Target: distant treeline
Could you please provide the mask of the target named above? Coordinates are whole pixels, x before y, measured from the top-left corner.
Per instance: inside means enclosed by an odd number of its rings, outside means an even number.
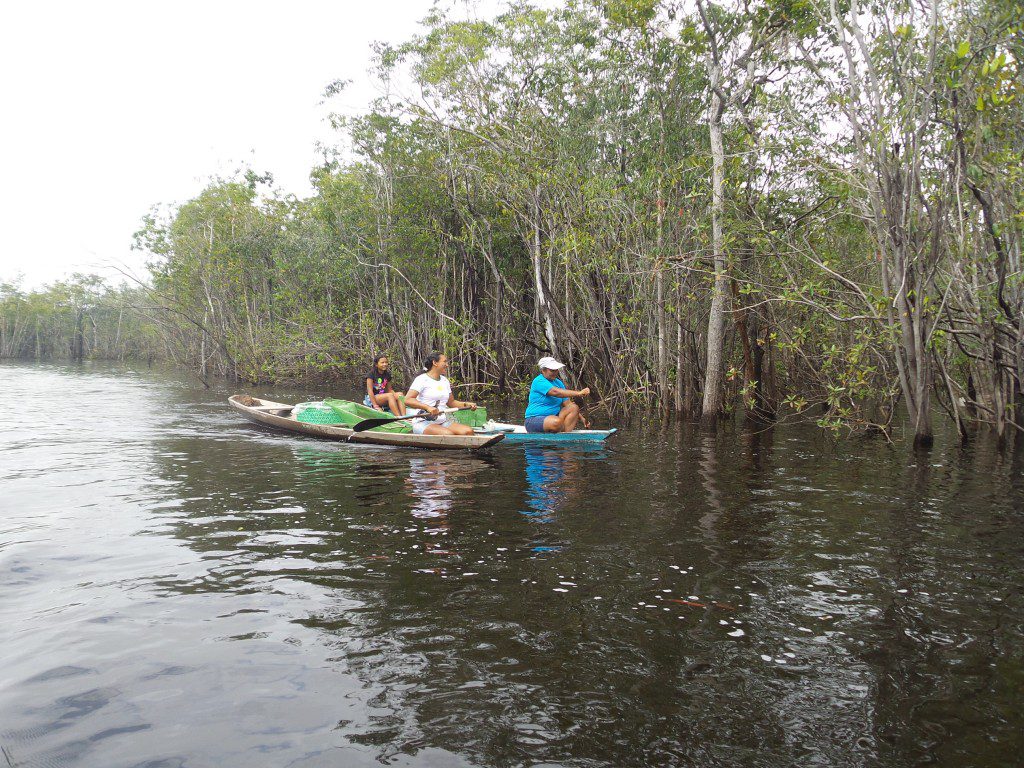
[[[0,358],[48,360],[152,360],[166,356],[166,348],[156,328],[138,309],[148,300],[148,291],[127,287],[113,288],[99,276],[77,274],[42,289],[25,291],[18,282],[0,282]]]
[[[214,181],[200,196],[166,213],[148,216],[136,240],[153,262],[147,300],[166,353],[202,372],[266,381],[327,371],[382,351],[413,372],[424,350],[440,347],[454,357],[459,381],[509,389],[530,378],[537,357],[553,353],[613,409],[646,408],[715,417],[741,408],[756,418],[813,417],[825,428],[887,431],[898,414],[918,442],[930,442],[934,413],[944,410],[964,433],[984,422],[1001,434],[1024,423],[1024,289],[1020,262],[1024,212],[1023,4],[1017,0],[859,3],[819,0],[718,4],[638,0],[579,0],[552,12],[516,2],[493,21],[465,21],[432,11],[421,35],[401,47],[379,47],[376,64],[383,95],[363,117],[337,118],[338,156],[311,171],[317,193],[307,200],[276,193],[267,175]]]

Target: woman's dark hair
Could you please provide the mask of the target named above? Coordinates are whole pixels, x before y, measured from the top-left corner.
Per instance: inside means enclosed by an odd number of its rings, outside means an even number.
[[[389,357],[385,354],[378,354],[373,357],[372,367],[371,365],[371,370],[374,371],[378,370],[378,365],[380,360]]]
[[[438,351],[431,351],[425,356],[423,364],[423,371],[428,372],[435,363],[439,361],[443,353]]]

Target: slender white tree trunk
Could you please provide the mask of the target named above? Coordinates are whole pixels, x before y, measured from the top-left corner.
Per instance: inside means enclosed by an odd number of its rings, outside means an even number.
[[[549,348],[553,355],[557,355],[557,348],[554,331],[543,283],[542,253],[541,242],[540,187],[535,187],[534,200],[533,240],[531,249],[534,272],[536,299],[541,321],[544,325],[545,337]]]
[[[724,249],[722,222],[723,215],[724,159],[721,119],[724,107],[718,90],[722,73],[721,67],[716,61],[709,66],[711,93],[711,104],[709,112],[709,129],[713,166],[712,209],[712,240],[715,277],[708,324],[707,359],[702,414],[703,420],[715,420],[722,413],[724,404],[724,380],[723,359],[728,296],[727,267]]]
[[[663,411],[669,411],[671,404],[671,393],[668,374],[669,368],[669,342],[668,337],[665,282],[665,263],[663,255],[663,226],[665,202],[662,198],[661,186],[659,183],[657,204],[656,263],[656,289],[658,350],[657,361],[658,391]]]

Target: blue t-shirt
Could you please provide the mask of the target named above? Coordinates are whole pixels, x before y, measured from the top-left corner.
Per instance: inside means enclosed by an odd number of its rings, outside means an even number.
[[[565,389],[565,384],[559,379],[549,380],[540,374],[532,382],[530,388],[528,406],[526,410],[525,417],[545,416],[556,415],[560,412],[563,403],[567,398],[549,396],[548,392],[553,388]]]

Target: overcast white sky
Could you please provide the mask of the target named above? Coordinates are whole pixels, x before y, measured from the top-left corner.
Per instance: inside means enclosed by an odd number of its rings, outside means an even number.
[[[309,194],[308,173],[317,161],[315,141],[334,142],[321,98],[324,87],[338,77],[354,81],[348,92],[330,105],[333,110],[359,113],[376,94],[368,76],[373,41],[401,42],[414,35],[432,0],[294,0],[288,3],[258,0],[80,1],[31,0],[3,5],[0,24],[0,281],[23,273],[26,287],[36,287],[76,271],[112,273],[103,266],[118,261],[140,270],[144,258],[130,251],[131,238],[142,217],[156,203],[181,203],[199,192],[211,175],[228,174],[242,165],[273,173],[278,187],[299,194]],[[482,4],[481,15],[501,4],[495,0]]]

